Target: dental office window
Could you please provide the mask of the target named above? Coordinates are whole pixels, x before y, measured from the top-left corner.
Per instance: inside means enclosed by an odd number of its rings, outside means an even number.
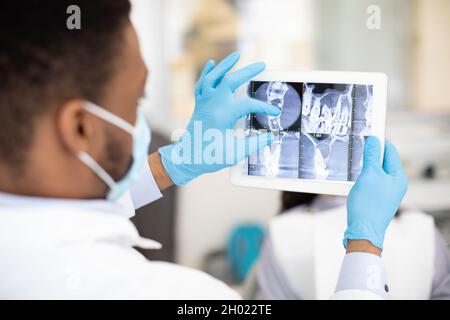
[[[180,119],[188,119],[192,111],[194,102],[193,97],[193,88],[200,72],[208,59],[220,60],[233,51],[238,50],[241,55],[241,65],[255,61],[265,61],[270,68],[311,68],[311,29],[310,0],[238,0],[234,1],[224,0],[169,0],[165,9],[166,15],[172,18],[165,21],[166,33],[166,47],[170,73],[170,85],[171,91],[170,102],[171,116]]]

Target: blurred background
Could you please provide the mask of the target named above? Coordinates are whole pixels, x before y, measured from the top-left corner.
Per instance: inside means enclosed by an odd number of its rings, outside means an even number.
[[[218,60],[238,49],[242,57],[241,65],[263,59],[269,69],[304,69],[385,72],[389,78],[387,137],[398,146],[410,181],[410,186],[404,205],[422,210],[433,215],[446,240],[450,241],[450,1],[445,0],[172,0],[133,0],[132,19],[138,31],[144,56],[150,70],[145,109],[154,133],[152,149],[169,142],[172,131],[186,126],[194,106],[193,88],[203,64],[210,58]],[[149,258],[167,260],[206,270],[227,280],[228,272],[226,249],[238,225],[263,226],[280,211],[280,192],[233,187],[229,181],[229,171],[205,176],[185,187],[169,190],[162,201],[142,209],[145,213],[137,216],[135,222],[142,233],[165,244],[161,252],[145,252]]]

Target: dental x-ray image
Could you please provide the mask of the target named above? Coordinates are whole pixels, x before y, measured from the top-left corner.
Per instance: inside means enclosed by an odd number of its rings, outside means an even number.
[[[272,145],[265,148],[262,152],[247,159],[245,167],[247,175],[284,178],[343,181],[355,181],[361,172],[362,164],[362,155],[365,137],[370,135],[371,128],[373,101],[373,87],[369,85],[337,84],[291,83],[278,82],[251,82],[249,88],[249,96],[269,103],[281,109],[281,114],[277,117],[251,114],[246,118],[246,135],[254,135],[269,131],[274,133],[275,139]]]

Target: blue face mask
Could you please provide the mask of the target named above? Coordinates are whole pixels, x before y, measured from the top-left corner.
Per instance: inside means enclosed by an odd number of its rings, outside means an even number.
[[[146,161],[148,161],[148,153],[151,137],[150,129],[141,110],[138,110],[135,127],[121,118],[102,108],[92,103],[88,103],[84,106],[85,110],[106,121],[116,126],[132,135],[132,163],[128,171],[120,181],[114,181],[112,177],[88,154],[82,151],[78,153],[78,158],[96,174],[103,181],[108,185],[109,189],[107,196],[107,200],[117,200],[126,193],[129,189],[140,177]]]

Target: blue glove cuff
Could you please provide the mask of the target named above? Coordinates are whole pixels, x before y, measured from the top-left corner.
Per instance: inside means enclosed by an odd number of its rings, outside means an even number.
[[[182,149],[178,143],[177,143],[159,148],[159,152],[161,157],[161,161],[167,173],[175,185],[183,186],[198,176],[193,172],[182,162],[181,157],[181,149]],[[179,160],[177,163],[174,163],[174,159]]]
[[[364,225],[360,224],[351,224],[347,229],[344,235],[343,244],[345,249],[347,250],[348,240],[366,240],[370,242],[381,250],[383,250],[384,237],[384,233],[381,234],[369,226]]]

